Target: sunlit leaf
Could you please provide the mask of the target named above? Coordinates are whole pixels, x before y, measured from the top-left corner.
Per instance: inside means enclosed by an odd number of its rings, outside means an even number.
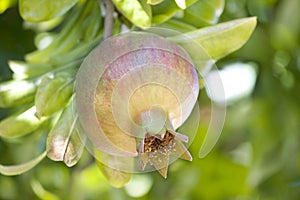
[[[78,134],[76,125],[77,125],[78,118],[73,107],[72,102],[64,109],[58,120],[50,132],[47,139],[47,156],[51,159],[55,161],[64,161],[67,166],[71,166],[75,165],[78,161],[82,153],[84,145],[80,138]]]
[[[58,34],[51,32],[46,32],[44,31],[36,35],[34,39],[34,43],[37,49],[40,50],[44,49],[49,46],[58,35]]]
[[[164,1],[165,0],[147,0],[147,4],[154,5],[158,4]]]
[[[55,67],[51,64],[31,64],[21,61],[9,61],[9,65],[10,69],[14,72],[13,77],[18,80],[25,79],[32,76],[38,75],[44,73],[53,69]]]
[[[16,0],[1,0],[0,3],[0,14],[4,12],[5,11],[7,11],[5,10],[13,6],[18,1]]]
[[[27,110],[10,116],[6,118],[0,122],[0,136],[6,138],[10,138],[19,137],[30,133],[39,127],[44,120],[45,119],[39,119],[35,116],[36,112],[36,108],[33,106]]]
[[[112,0],[119,12],[120,12],[135,25],[142,28],[147,28],[151,26],[151,17],[152,17],[150,5],[147,4],[145,0]]]
[[[175,15],[177,12],[181,10],[181,9],[176,3],[174,0],[166,0],[161,3],[152,7],[152,13],[153,15],[152,20],[152,24],[159,24],[165,22]],[[196,2],[198,1],[196,0],[186,0],[185,2],[187,7],[191,5]]]
[[[176,3],[179,8],[184,9],[186,8],[186,0],[175,0]]]
[[[217,23],[218,20],[223,11],[225,3],[225,0],[199,0],[184,11],[184,16],[182,20],[194,26],[199,27],[206,25],[213,24]]]
[[[33,168],[34,167],[45,158],[46,154],[46,152],[43,152],[42,154],[30,161],[22,164],[16,165],[10,165],[8,166],[4,165],[0,165],[0,174],[6,175],[9,176],[18,175],[23,173]]]
[[[45,31],[50,31],[59,26],[65,17],[66,16],[59,16],[61,17],[52,18],[51,20],[39,22],[34,22],[24,21],[23,24],[23,28],[25,29],[29,29],[35,31],[33,32],[41,33],[45,33]]]
[[[191,25],[176,19],[173,19],[173,18],[159,25],[158,26],[158,27],[165,28],[178,31],[182,33],[192,31],[196,29],[197,28]]]
[[[27,103],[33,100],[34,98],[34,94],[36,90],[37,87],[36,80],[32,79],[32,80],[11,81],[1,83],[0,86],[0,107],[12,107]]]
[[[62,1],[44,0],[19,0],[19,7],[20,13],[23,19],[27,21],[37,22],[40,21],[46,21],[56,17],[58,17],[66,13],[69,9],[75,5],[78,0],[66,0]]]
[[[126,172],[120,171],[121,170],[111,168],[102,162],[103,161],[108,162],[113,165],[115,163],[117,163],[121,161],[116,157],[112,156],[98,150],[94,148],[94,152],[97,164],[102,173],[107,180],[113,187],[117,187],[118,188],[122,187],[127,183],[129,182],[131,178],[131,174]]]
[[[73,81],[74,83],[73,75],[73,71],[64,71],[66,72],[61,72],[55,75],[53,76],[55,77],[46,76],[43,78],[37,90],[35,98],[35,103],[37,110],[37,114],[39,117],[44,116],[48,116],[53,114],[58,111],[65,106],[68,102],[73,92]]]
[[[94,1],[87,1],[85,5],[77,4],[69,15],[66,15],[65,19],[61,28],[61,30],[57,36],[53,38],[53,41],[45,48],[41,50],[39,49],[35,51],[29,53],[25,55],[25,59],[27,63],[35,63],[39,64],[42,63],[49,64],[51,56],[59,55],[67,50],[71,50],[78,41],[77,41],[80,36],[80,34],[83,30],[82,28],[83,20],[86,16],[84,14],[86,10],[89,4],[96,2]]]
[[[256,17],[250,17],[231,21],[218,24],[214,26],[204,28],[186,33],[181,35],[175,36],[169,38],[182,46],[188,51],[193,59],[198,60],[207,60],[208,56],[216,60],[221,58],[235,51],[244,45],[247,41],[253,32],[256,25]],[[200,54],[201,48],[207,53],[206,55]],[[195,44],[199,45],[199,50],[195,52]]]
[[[80,4],[74,8],[70,14],[66,16],[60,32],[54,36],[54,37],[48,34],[41,34],[37,36],[37,41],[43,40],[39,44],[39,46],[45,45],[45,47],[37,50],[25,55],[25,58],[29,66],[36,65],[37,70],[36,75],[41,70],[42,66],[62,67],[62,65],[71,65],[80,59],[86,56],[89,51],[97,45],[102,37],[102,28],[103,22],[100,9],[99,2],[95,1],[85,1],[87,2],[83,5]],[[25,70],[33,73],[35,67],[31,67],[32,70]]]

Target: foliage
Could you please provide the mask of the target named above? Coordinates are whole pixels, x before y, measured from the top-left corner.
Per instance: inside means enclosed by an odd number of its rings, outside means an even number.
[[[202,0],[175,1],[171,0],[155,1],[113,1],[118,12],[114,17],[113,34],[119,33],[121,24],[126,25],[128,29],[144,28],[152,26],[171,28],[184,33],[189,37],[194,37],[213,58],[219,60],[217,64],[219,68],[234,62],[255,63],[258,73],[256,86],[251,96],[229,105],[225,126],[219,142],[212,152],[203,159],[196,158],[209,122],[209,100],[205,93],[201,93],[199,100],[201,112],[201,121],[198,133],[190,149],[194,159],[192,163],[178,161],[171,165],[168,179],[164,180],[156,173],[134,175],[129,183],[119,190],[109,186],[105,178],[112,181],[115,186],[120,186],[119,176],[127,182],[128,178],[126,173],[112,172],[104,166],[94,163],[91,156],[80,146],[78,136],[73,134],[76,121],[76,113],[71,109],[75,74],[83,59],[102,39],[105,26],[102,12],[98,1],[62,1],[57,2],[20,0],[18,6],[24,24],[34,30],[36,35],[34,40],[37,50],[33,51],[33,44],[28,44],[28,40],[33,41],[32,34],[25,30],[15,33],[16,26],[21,27],[21,23],[13,24],[12,12],[16,12],[17,7],[7,9],[14,5],[15,1],[5,0],[0,2],[0,14],[1,37],[0,56],[6,60],[19,59],[24,55],[24,61],[9,61],[13,80],[3,82],[0,86],[0,107],[0,115],[3,119],[0,123],[0,172],[7,175],[18,174],[31,167],[47,154],[47,158],[31,170],[21,175],[11,177],[0,175],[0,199],[100,199],[130,199],[136,197],[144,199],[296,199],[300,196],[299,189],[300,167],[299,122],[299,61],[300,27],[299,0],[216,0],[212,1]],[[190,53],[195,53],[190,45],[184,45],[179,36],[170,36],[169,39],[176,41]],[[8,79],[7,66],[1,62],[0,80]],[[23,33],[26,40],[6,40],[7,32],[14,34],[18,39]],[[26,50],[5,53],[11,44],[14,48],[23,45]],[[248,16],[257,16],[259,24],[250,40],[246,43],[255,27],[256,20]],[[15,167],[7,166],[25,161],[25,165]],[[191,54],[194,60],[201,59],[196,55]],[[246,44],[242,49],[226,56]],[[77,163],[74,167],[68,169],[65,165],[72,166]],[[99,171],[98,167],[104,171],[103,176]],[[65,162],[52,162],[56,160]],[[45,44],[50,39],[51,43]]]

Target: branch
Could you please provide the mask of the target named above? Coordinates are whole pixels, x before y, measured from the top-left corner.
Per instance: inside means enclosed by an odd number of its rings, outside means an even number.
[[[112,37],[113,21],[114,6],[113,3],[110,1],[112,0],[103,0],[105,8],[105,14],[104,29],[104,33],[103,38],[104,40],[110,37],[111,35]]]

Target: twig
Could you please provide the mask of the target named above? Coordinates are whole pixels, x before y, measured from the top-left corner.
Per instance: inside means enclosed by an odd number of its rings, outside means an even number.
[[[112,37],[113,21],[114,6],[113,3],[110,1],[112,0],[103,0],[105,8],[105,14],[104,29],[104,33],[103,38],[104,40],[110,37],[111,35]]]

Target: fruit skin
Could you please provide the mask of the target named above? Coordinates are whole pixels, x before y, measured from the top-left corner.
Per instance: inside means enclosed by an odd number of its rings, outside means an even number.
[[[79,120],[85,132],[94,145],[100,150],[112,155],[133,157],[137,155],[137,147],[136,140],[144,135],[145,131],[140,122],[140,113],[149,110],[154,106],[158,105],[165,111],[173,129],[177,129],[187,119],[193,108],[197,99],[199,89],[197,73],[187,53],[180,47],[174,43],[154,34],[142,32],[131,32],[105,40],[86,57],[79,70],[76,79],[76,104]]]

